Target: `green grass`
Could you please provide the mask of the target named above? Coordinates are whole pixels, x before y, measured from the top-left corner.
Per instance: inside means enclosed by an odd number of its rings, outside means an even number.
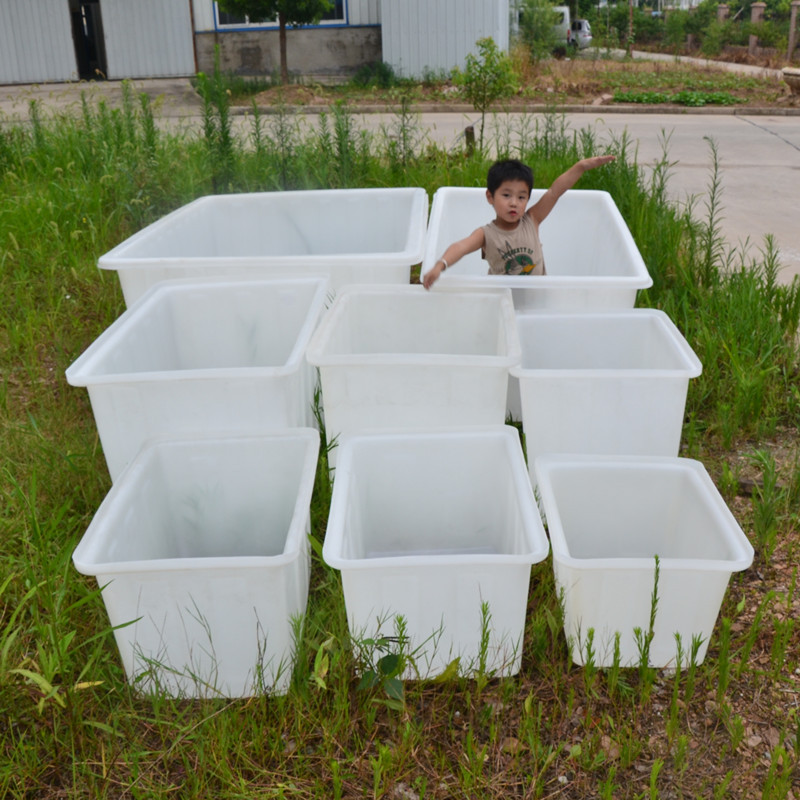
[[[545,103],[583,101],[585,94],[619,93],[632,96],[624,102],[680,102],[685,105],[739,103],[746,98],[768,104],[781,94],[781,83],[774,79],[754,77],[716,68],[691,66],[675,62],[655,62],[622,60],[598,53],[581,55],[569,60],[554,59],[533,63],[522,46],[511,51],[515,80],[519,86],[519,97]],[[431,74],[418,83],[396,77],[386,64],[375,64],[367,66],[345,84],[292,86],[285,92],[288,103],[304,102],[331,103],[371,104],[383,102],[396,107],[403,100],[408,103],[468,103],[463,88],[463,77],[458,72]],[[271,87],[266,81],[247,80],[231,75],[218,75],[221,88],[236,106],[249,105],[258,93]],[[273,103],[285,93],[273,82]]]
[[[241,798],[786,797],[798,766],[797,645],[798,461],[775,463],[766,454],[776,433],[796,430],[800,413],[797,338],[800,288],[776,283],[776,257],[768,242],[757,258],[728,251],[715,224],[721,208],[713,143],[709,143],[709,223],[700,224],[667,202],[668,153],[651,179],[631,161],[628,140],[614,141],[615,165],[586,174],[580,187],[609,190],[633,233],[655,282],[639,302],[668,312],[703,361],[704,375],[689,385],[685,447],[725,480],[730,502],[758,550],[758,568],[733,576],[706,662],[669,674],[650,670],[575,668],[570,660],[549,560],[533,567],[521,671],[517,676],[397,684],[397,663],[378,647],[372,681],[358,679],[359,648],[349,640],[339,577],[320,557],[332,487],[322,458],[312,504],[312,569],[309,605],[290,692],[284,697],[194,701],[138,696],[125,680],[98,587],[73,569],[70,555],[110,486],[86,392],[66,385],[63,371],[124,309],[115,275],[97,270],[97,257],[150,221],[206,192],[326,187],[399,186],[482,185],[488,161],[431,147],[408,113],[381,136],[365,137],[343,107],[336,107],[301,138],[289,113],[254,118],[246,142],[233,137],[220,95],[211,93],[203,134],[160,132],[147,103],[129,95],[121,109],[86,105],[78,118],[36,116],[33,126],[0,128],[0,349],[3,507],[0,588],[0,796],[12,798],[153,797]],[[577,158],[599,150],[590,131],[572,131],[555,115],[492,131],[500,149],[535,164],[538,187],[546,185]],[[735,494],[739,469],[756,470],[764,485],[751,500]],[[740,467],[740,453],[755,454]]]
[[[729,92],[738,90],[759,89],[764,85],[765,80],[718,69],[709,69],[704,72],[677,63],[673,64],[650,63],[642,62],[640,66],[627,62],[627,69],[620,69],[612,63],[606,64],[601,61],[596,63],[596,70],[611,90],[620,90],[624,88],[630,90],[671,92],[677,90],[684,90],[703,92]]]
[[[667,93],[659,91],[616,91],[613,96],[613,102],[647,104],[660,104],[669,103],[693,107],[701,107],[707,105],[733,105],[743,101],[727,92],[717,91],[709,92],[693,90],[683,90],[673,93]]]

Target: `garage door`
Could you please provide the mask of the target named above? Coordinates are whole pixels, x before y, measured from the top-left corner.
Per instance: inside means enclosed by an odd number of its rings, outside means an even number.
[[[187,76],[195,73],[195,65],[190,0],[101,0],[100,5],[102,16],[108,73],[110,79]]]
[[[25,83],[36,83],[46,81],[65,81],[77,79],[78,75],[70,21],[69,4],[64,0],[0,0],[0,84]]]

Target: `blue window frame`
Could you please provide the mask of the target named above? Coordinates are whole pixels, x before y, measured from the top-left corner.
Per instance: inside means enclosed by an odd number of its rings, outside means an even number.
[[[277,18],[273,21],[257,22],[250,22],[247,16],[234,14],[220,10],[217,2],[214,3],[217,24],[217,28],[241,28],[245,27],[258,28],[268,28],[277,27],[278,23]],[[341,24],[346,22],[347,0],[332,0],[332,8],[323,15],[318,25]]]

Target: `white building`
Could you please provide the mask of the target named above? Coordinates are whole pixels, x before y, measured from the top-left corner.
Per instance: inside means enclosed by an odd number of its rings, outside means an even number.
[[[224,59],[234,71],[263,74],[278,70],[277,24],[248,25],[219,13],[215,0],[0,0],[0,84],[107,78],[112,79],[187,76],[213,68],[214,45],[219,45]],[[346,74],[360,56],[372,60],[380,57],[379,0],[335,0],[334,11],[318,25],[290,31],[289,57],[293,71],[304,74],[316,71]]]
[[[188,76],[213,69],[215,52],[219,48],[221,69],[243,75],[267,75],[279,72],[278,23],[255,24],[221,13],[213,0],[0,0],[0,84],[54,82],[104,78],[111,79]],[[418,76],[427,71],[448,71],[455,66],[463,66],[466,53],[473,51],[476,39],[491,35],[501,48],[508,45],[508,0],[334,0],[334,7],[319,24],[287,31],[289,73],[332,79],[350,76],[362,65],[385,60],[401,75]]]

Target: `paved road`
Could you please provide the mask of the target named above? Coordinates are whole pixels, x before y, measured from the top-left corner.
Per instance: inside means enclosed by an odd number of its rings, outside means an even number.
[[[712,159],[709,138],[716,143],[721,170],[722,230],[731,248],[743,248],[756,257],[766,234],[773,234],[780,252],[781,278],[788,281],[800,271],[800,116],[711,113],[654,114],[648,113],[617,113],[602,106],[582,113],[565,113],[565,123],[572,129],[592,128],[600,144],[629,135],[638,163],[648,168],[662,158],[666,141],[668,160],[673,164],[668,188],[675,202],[685,203],[694,198],[694,213],[703,219],[710,180]],[[117,102],[120,94],[117,81],[99,84],[55,85],[36,87],[0,86],[0,120],[26,119],[30,100],[37,99],[52,109],[78,108],[81,90],[93,97],[106,97],[110,104]],[[201,117],[201,103],[186,80],[134,81],[135,91],[145,91],[157,100],[156,108],[160,124],[167,126],[195,126]],[[476,121],[474,113],[421,113],[420,128],[440,145],[459,147],[465,126]],[[358,114],[359,125],[375,131],[393,124],[392,115]],[[520,129],[520,115],[497,115],[495,124],[503,128]],[[531,114],[532,123],[544,124],[544,115]],[[243,117],[237,124],[246,125]]]
[[[751,116],[727,114],[645,114],[608,112],[600,108],[595,113],[566,113],[564,121],[573,131],[591,127],[600,143],[617,141],[626,133],[638,163],[649,168],[663,158],[665,145],[671,167],[668,188],[673,199],[681,205],[692,201],[695,217],[707,219],[706,205],[712,174],[712,151],[709,139],[716,144],[721,180],[721,230],[731,247],[758,256],[766,234],[773,234],[780,251],[781,279],[788,281],[800,273],[800,116]],[[458,146],[466,125],[475,121],[474,114],[422,114],[423,126],[437,142],[446,146]],[[520,130],[519,115],[498,115],[494,122],[502,129]],[[363,125],[374,129],[391,124],[391,118],[380,115],[363,117]]]

